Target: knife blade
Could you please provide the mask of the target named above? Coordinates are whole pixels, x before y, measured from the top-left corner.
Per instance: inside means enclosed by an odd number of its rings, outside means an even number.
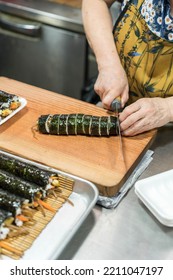
[[[121,151],[122,159],[125,165],[125,159],[123,147],[122,137],[121,133],[120,124],[119,117],[119,113],[121,110],[121,100],[119,96],[118,98],[114,99],[111,104],[111,109],[114,113],[115,111],[115,115],[117,118],[118,131],[119,135],[120,147]]]

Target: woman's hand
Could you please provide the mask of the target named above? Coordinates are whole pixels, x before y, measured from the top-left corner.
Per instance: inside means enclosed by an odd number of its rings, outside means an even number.
[[[121,100],[121,104],[123,108],[128,99],[128,94],[129,90],[127,78],[124,70],[121,65],[117,69],[117,65],[109,66],[111,65],[108,66],[103,68],[99,70],[99,74],[95,84],[94,89],[96,92],[100,97],[104,108],[109,109],[112,102],[116,97],[120,96]]]
[[[112,32],[113,28],[113,22],[111,14],[109,9],[116,0],[82,0],[82,14],[85,31],[90,47],[92,48],[95,55],[98,67],[99,74],[97,80],[95,84],[95,90],[100,97],[105,108],[109,109],[113,99],[119,96],[121,97],[122,107],[128,99],[128,84],[125,72],[121,64],[119,56],[116,48],[115,43],[114,37]]]
[[[164,125],[173,120],[173,97],[167,98],[161,98],[158,97],[154,98],[143,98],[138,100],[132,104],[126,107],[120,115],[119,117],[121,125],[122,134],[126,136],[131,136],[144,132],[148,131],[152,129],[160,127]]]

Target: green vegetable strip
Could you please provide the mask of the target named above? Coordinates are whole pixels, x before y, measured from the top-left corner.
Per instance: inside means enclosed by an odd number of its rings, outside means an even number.
[[[36,185],[36,184],[25,181],[22,179],[5,171],[1,170],[0,171],[0,187],[5,190],[7,190],[10,192],[25,198],[32,202],[33,201],[35,196],[37,195],[41,195],[41,197],[45,197],[45,192],[42,188],[41,186]]]

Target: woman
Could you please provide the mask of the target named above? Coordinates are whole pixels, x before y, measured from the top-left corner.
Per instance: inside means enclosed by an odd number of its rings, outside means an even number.
[[[173,120],[173,0],[131,0],[122,3],[122,12],[113,30],[112,20],[109,9],[116,0],[83,0],[82,11],[84,26],[89,43],[95,54],[98,66],[98,77],[95,86],[95,90],[100,97],[105,108],[109,109],[110,105],[114,98],[120,96],[122,107],[126,106],[120,116],[122,134],[126,136],[132,136],[164,125]]]

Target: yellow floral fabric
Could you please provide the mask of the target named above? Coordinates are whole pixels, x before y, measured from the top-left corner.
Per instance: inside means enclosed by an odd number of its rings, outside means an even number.
[[[132,0],[126,5],[115,26],[113,32],[116,46],[123,66],[126,72],[129,84],[130,93],[129,103],[131,103],[142,97],[164,97],[173,96],[173,43],[158,37],[149,29],[143,17],[139,12],[140,7],[142,4],[143,0]]]

